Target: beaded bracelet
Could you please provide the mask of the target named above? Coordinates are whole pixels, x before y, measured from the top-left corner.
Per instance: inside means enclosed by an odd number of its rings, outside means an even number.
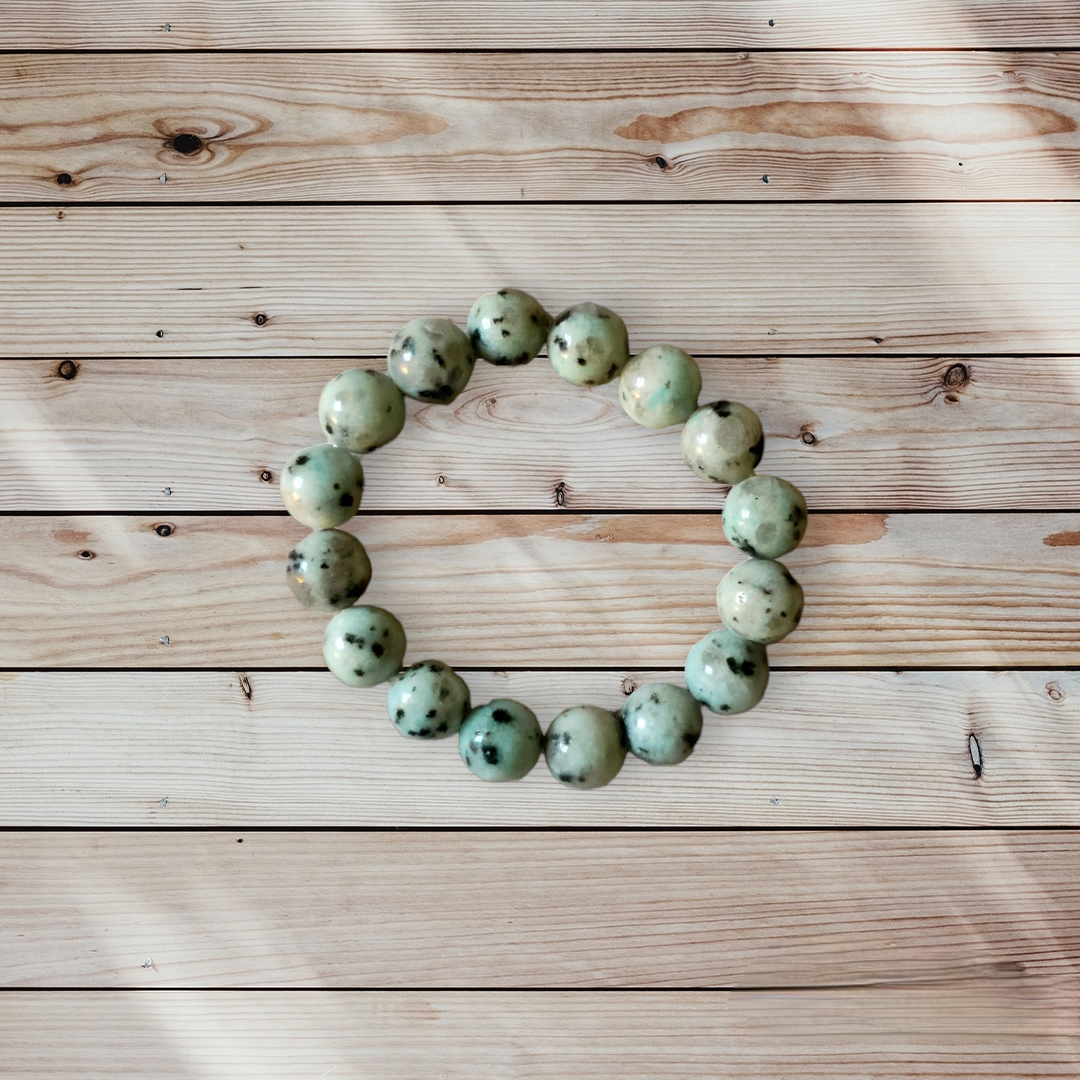
[[[755,474],[765,440],[758,417],[743,404],[721,400],[697,407],[702,381],[695,359],[674,345],[654,345],[631,360],[625,323],[615,312],[594,303],[575,304],[553,320],[536,299],[517,289],[502,289],[479,298],[468,315],[467,334],[449,319],[425,318],[410,321],[394,336],[385,373],[352,367],[331,380],[322,391],[317,415],[328,441],[296,452],[281,473],[281,493],[288,512],[313,531],[288,554],[287,583],[301,604],[310,609],[337,612],[325,630],[323,652],[330,671],[348,686],[368,687],[389,681],[389,717],[402,735],[422,740],[457,736],[463,762],[482,780],[503,781],[525,777],[544,752],[551,773],[563,784],[580,790],[604,786],[618,774],[628,750],[650,764],[678,764],[690,755],[702,731],[702,704],[717,714],[736,714],[753,708],[764,695],[769,675],[766,646],[784,638],[800,622],[804,591],[778,559],[801,542],[808,522],[802,493],[781,478]],[[336,528],[358,512],[364,481],[359,457],[396,438],[405,424],[404,396],[449,405],[466,386],[478,356],[501,367],[529,363],[545,345],[557,374],[574,385],[595,386],[619,378],[619,399],[628,416],[653,430],[682,423],[681,448],[686,463],[701,478],[730,486],[721,515],[726,539],[751,557],[727,573],[717,588],[717,605],[723,625],[693,645],[685,663],[686,688],[656,681],[634,690],[617,711],[585,704],[565,709],[543,734],[534,712],[519,702],[500,698],[473,709],[467,684],[450,666],[430,659],[401,670],[407,640],[401,623],[385,608],[354,605],[371,581],[371,564],[360,540]]]

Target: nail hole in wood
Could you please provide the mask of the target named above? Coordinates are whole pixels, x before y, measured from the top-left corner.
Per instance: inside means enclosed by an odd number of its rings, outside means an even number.
[[[57,374],[63,379],[69,381],[74,379],[78,373],[78,365],[71,360],[64,360],[59,365],[57,369]]]
[[[156,337],[160,339],[164,337],[164,331],[160,328],[156,333]]]
[[[202,139],[193,133],[180,133],[174,137],[172,144],[174,149],[179,153],[185,155],[193,155],[202,149],[204,144]]]

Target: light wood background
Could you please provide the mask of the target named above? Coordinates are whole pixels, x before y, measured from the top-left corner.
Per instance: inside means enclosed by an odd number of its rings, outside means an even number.
[[[1076,1076],[1080,1027],[1080,8],[989,0],[587,0],[576,2],[285,0],[7,0],[0,18],[0,541],[0,1071],[6,1077],[501,1077]],[[464,319],[475,296],[508,283],[533,291],[551,311],[590,298],[624,315],[634,350],[668,339],[699,356],[705,390],[755,407],[768,434],[763,468],[798,483],[812,508],[806,543],[787,560],[808,591],[804,624],[777,648],[767,700],[751,714],[710,722],[690,762],[669,771],[631,760],[610,788],[565,792],[540,768],[519,785],[481,785],[460,766],[453,744],[409,745],[386,720],[383,693],[342,687],[320,661],[322,617],[298,609],[282,582],[283,555],[304,531],[279,508],[278,472],[292,450],[318,440],[318,390],[345,365],[379,366],[397,326],[420,313]],[[575,702],[613,706],[649,679],[679,681],[687,647],[716,625],[714,585],[736,559],[718,525],[724,490],[698,482],[680,462],[677,431],[646,432],[625,419],[612,385],[582,391],[561,383],[543,358],[517,371],[483,365],[451,408],[409,402],[406,432],[366,461],[364,510],[351,524],[375,564],[368,600],[396,611],[409,633],[408,662],[435,656],[462,669],[478,702],[510,695],[548,720]],[[183,131],[205,140],[192,156],[171,147]]]

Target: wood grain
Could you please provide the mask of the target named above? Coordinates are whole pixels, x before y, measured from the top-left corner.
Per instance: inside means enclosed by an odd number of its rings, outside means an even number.
[[[760,471],[779,475],[800,486],[813,510],[902,508],[1073,509],[1080,507],[1080,357],[840,358],[824,356],[756,359],[699,358],[704,384],[701,402],[725,398],[748,402],[761,416],[768,438]],[[226,363],[207,359],[89,360],[8,360],[0,368],[0,511],[280,511],[279,470],[296,449],[320,440],[315,407],[323,385],[350,363],[385,370],[385,360],[237,358]],[[679,446],[679,428],[651,432],[629,421],[618,402],[618,383],[583,390],[562,382],[544,358],[512,371],[479,364],[466,390],[451,407],[407,401],[408,425],[400,438],[364,460],[366,510],[700,509],[719,505],[721,493],[685,468]]]
[[[395,611],[409,634],[408,663],[435,656],[456,667],[683,667],[688,647],[718,625],[715,585],[742,556],[724,543],[717,514],[557,515],[367,516],[351,525],[370,553],[375,577],[363,601]],[[0,637],[5,666],[266,667],[323,666],[321,643],[327,615],[299,608],[284,583],[284,556],[306,531],[284,513],[277,517],[97,516],[8,517],[0,520],[0,543],[9,555]],[[1033,513],[1025,515],[813,515],[804,545],[784,559],[806,590],[807,608],[799,630],[769,651],[773,664],[815,666],[1072,666],[1080,663],[1080,575],[1074,550],[1080,541],[1080,514]]]
[[[309,0],[300,19],[291,0],[234,0],[225,7],[205,0],[99,0],[90,7],[79,0],[8,0],[0,30],[0,49],[137,49],[411,49],[432,50],[511,49],[820,48],[1067,48],[1080,46],[1080,15],[1069,0],[1051,0],[1034,8],[1004,0],[904,0],[870,0],[854,5],[847,0],[666,0],[661,8],[652,0],[548,0],[526,6],[508,5],[497,0],[464,0],[449,6],[436,0],[408,0],[390,5],[369,0]]]
[[[543,761],[521,784],[485,784],[471,778],[459,759],[457,739],[423,745],[401,737],[387,719],[384,692],[357,693],[324,672],[29,672],[0,674],[0,827],[310,827],[645,826],[722,827],[1055,825],[1080,827],[1080,673],[1047,671],[973,672],[775,672],[763,703],[750,713],[722,719],[706,712],[706,729],[691,758],[677,769],[652,768],[630,756],[615,783],[594,797],[571,794],[552,780]],[[582,701],[617,709],[627,693],[656,679],[685,685],[682,670],[647,672],[466,672],[474,705],[505,696],[529,704],[545,728],[559,710]]]
[[[679,1080],[820,1075],[887,1079],[985,1077],[987,1059],[994,1057],[994,1076],[1004,1079],[1068,1075],[1076,1054],[1075,979],[1013,976],[1004,973],[926,987],[879,987],[872,990],[805,990],[784,992],[616,991],[384,991],[276,992],[120,991],[108,994],[8,992],[0,1019],[6,1074],[14,1080],[77,1076],[97,1080],[144,1076],[149,1058],[161,1080],[188,1080],[192,1075],[302,1080],[330,1074],[354,1080],[408,1080],[430,1072],[434,1063],[445,1080],[501,1080],[509,1074],[529,1080],[560,1080],[567,1075],[601,1075],[614,1080],[661,1076]],[[537,1032],[553,1033],[545,1053],[537,1048]]]
[[[105,832],[0,834],[0,914],[8,935],[3,982],[16,986],[321,986],[326,987],[827,986],[946,980],[998,971],[1012,974],[1077,976],[1080,835],[1075,832],[844,833],[328,832]]]
[[[484,54],[4,56],[0,60],[0,199],[8,201],[345,200],[349,201],[711,199],[1074,199],[1080,196],[1080,58],[1073,54],[991,53],[767,53],[712,55],[658,53],[643,65],[639,54]],[[203,143],[193,154],[173,148],[180,133],[195,134]]]
[[[5,356],[106,356],[381,355],[400,326],[420,314],[464,319],[477,295],[509,283],[529,288],[552,312],[587,297],[612,307],[626,319],[634,349],[665,339],[699,354],[801,355],[810,353],[975,354],[1054,352],[1075,356],[1080,321],[1080,203],[762,206],[698,205],[271,207],[25,207],[0,210],[5,256],[0,272]]]

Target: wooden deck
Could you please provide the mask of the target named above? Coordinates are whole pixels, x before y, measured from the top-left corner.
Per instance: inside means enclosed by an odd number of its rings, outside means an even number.
[[[337,0],[5,0],[0,16],[0,537],[8,560],[0,591],[0,1073],[6,1078],[533,1078],[1076,1077],[1080,1040],[1080,7],[995,0],[544,0],[540,3]],[[463,320],[477,295],[509,283],[532,291],[551,311],[590,298],[623,314],[634,350],[668,339],[699,357],[706,400],[734,397],[758,411],[768,438],[761,469],[798,483],[812,510],[806,542],[787,560],[808,593],[801,629],[769,652],[775,671],[763,706],[707,727],[690,761],[667,771],[630,759],[612,786],[586,795],[561,789],[542,766],[519,785],[481,785],[448,744],[408,745],[386,720],[383,692],[349,690],[326,672],[319,649],[325,617],[299,609],[281,582],[284,554],[304,530],[280,509],[278,473],[292,450],[319,440],[315,403],[326,380],[355,362],[377,369],[398,326],[421,313]],[[477,703],[504,695],[530,703],[543,723],[578,701],[612,706],[651,678],[680,681],[687,648],[716,624],[715,583],[737,559],[718,526],[723,495],[684,468],[676,430],[645,431],[623,416],[615,386],[573,389],[542,358],[518,370],[483,365],[451,408],[409,401],[405,433],[367,460],[363,511],[351,524],[375,565],[368,601],[398,613],[409,636],[407,663],[434,656],[463,669]],[[205,140],[191,156],[170,145],[180,131]]]

